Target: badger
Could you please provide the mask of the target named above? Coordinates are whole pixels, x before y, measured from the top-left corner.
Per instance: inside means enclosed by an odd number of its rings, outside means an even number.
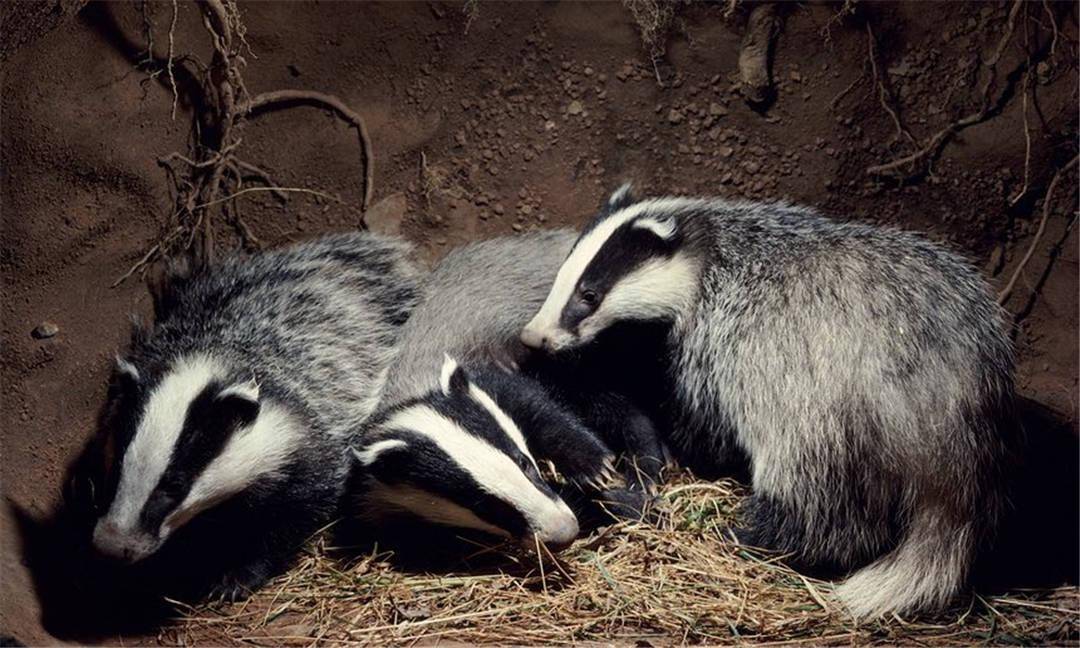
[[[554,547],[566,545],[578,535],[580,520],[544,477],[553,476],[599,497],[611,497],[623,512],[645,503],[644,488],[630,495],[625,478],[616,472],[612,447],[590,423],[610,421],[605,430],[629,440],[626,445],[655,473],[655,465],[662,460],[658,434],[646,412],[635,407],[628,394],[614,392],[614,385],[582,385],[578,398],[596,406],[583,416],[573,399],[559,397],[543,372],[552,380],[561,366],[531,368],[519,332],[545,297],[559,265],[577,237],[575,231],[559,230],[474,243],[453,251],[440,262],[424,284],[425,297],[402,329],[399,353],[390,367],[380,409],[358,434],[354,447],[357,475],[356,501],[360,517],[385,518],[396,512],[431,523],[533,542],[534,537]]]
[[[155,322],[151,328],[136,326],[128,352],[118,357],[105,420],[104,471],[98,482],[92,544],[100,554],[153,574],[168,572],[184,584],[168,584],[189,596],[214,595],[233,600],[242,598],[283,567],[300,544],[335,515],[349,468],[348,433],[368,417],[376,405],[400,328],[418,300],[419,269],[411,262],[408,244],[364,232],[331,236],[250,257],[233,256],[202,270],[170,272],[154,297]]]
[[[835,592],[857,618],[943,607],[965,583],[976,552],[991,539],[1008,497],[1004,475],[1023,438],[1013,421],[1013,359],[1000,311],[977,272],[959,257],[911,233],[863,224],[834,222],[805,207],[678,197],[636,200],[625,185],[611,196],[565,258],[545,302],[520,334],[527,346],[558,351],[591,346],[602,332],[620,321],[664,322],[668,330],[666,360],[677,418],[672,442],[688,456],[707,455],[718,463],[747,460],[753,491],[742,514],[740,540],[793,555],[801,565],[853,572]]]

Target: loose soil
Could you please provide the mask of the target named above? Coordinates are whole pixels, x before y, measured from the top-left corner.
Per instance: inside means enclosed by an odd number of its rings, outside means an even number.
[[[250,91],[303,87],[337,94],[366,118],[376,159],[375,196],[381,227],[397,223],[429,260],[466,241],[544,227],[581,224],[618,184],[633,179],[641,194],[684,193],[805,202],[835,216],[919,230],[971,258],[996,288],[1006,283],[1038,223],[1040,198],[1056,169],[1077,153],[1076,11],[1050,4],[1061,31],[1053,56],[1032,76],[1035,98],[1029,107],[1030,163],[1025,174],[1024,112],[1018,95],[997,114],[951,139],[927,176],[905,183],[874,180],[863,170],[914,151],[885,111],[869,64],[866,29],[860,20],[835,20],[838,4],[792,5],[775,49],[776,100],[764,113],[750,109],[737,94],[737,62],[745,11],[726,16],[727,3],[679,5],[665,56],[654,69],[629,12],[619,3],[550,2],[494,4],[456,3],[248,3],[241,6],[251,50],[244,73]],[[156,240],[170,200],[156,157],[188,148],[190,100],[181,94],[175,120],[168,82],[135,69],[146,43],[137,3],[94,3],[45,35],[2,48],[2,280],[2,489],[12,506],[40,517],[55,503],[65,468],[93,431],[112,356],[125,345],[129,314],[149,315],[149,296],[138,279],[111,286]],[[877,36],[878,71],[904,124],[922,141],[971,109],[980,84],[975,70],[1004,32],[1008,3],[876,4],[864,8]],[[280,185],[326,191],[341,198],[341,203],[294,193],[284,205],[268,193],[245,196],[244,217],[254,233],[268,246],[359,226],[362,176],[354,133],[328,112],[302,107],[257,117],[243,131],[243,157],[268,171]],[[1075,173],[1062,182],[1044,235],[1006,308],[1020,317],[1015,331],[1019,390],[1076,435],[1078,377],[1078,252]],[[48,641],[9,511],[4,510],[0,632],[30,643]],[[208,58],[210,48],[195,6],[180,2],[174,40],[176,51]],[[1014,39],[1036,51],[1048,38],[1049,14],[1033,11]],[[168,38],[171,4],[149,5],[159,52]],[[1015,44],[1002,56],[1001,70],[1012,70],[1025,56]],[[1070,485],[1045,497],[1072,503],[1077,484]],[[56,335],[40,339],[31,333],[45,321],[57,326]],[[239,245],[235,233],[222,225],[218,240],[225,247]],[[1012,209],[1027,174],[1030,189]]]

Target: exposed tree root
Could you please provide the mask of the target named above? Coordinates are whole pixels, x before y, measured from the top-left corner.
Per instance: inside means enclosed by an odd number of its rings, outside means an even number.
[[[298,90],[281,90],[262,93],[251,99],[246,109],[246,114],[251,115],[255,113],[287,107],[291,104],[307,104],[331,109],[341,118],[356,128],[362,154],[362,165],[364,169],[363,186],[363,209],[366,210],[370,204],[373,188],[374,166],[374,155],[369,134],[363,118],[336,96],[314,91]]]
[[[869,21],[866,26],[868,42],[868,57],[872,69],[874,80],[877,85],[879,102],[892,119],[897,130],[896,139],[903,135],[912,145],[917,145],[915,138],[903,124],[898,114],[891,106],[888,100],[888,94],[877,67],[876,39]]]
[[[865,172],[871,175],[892,175],[904,180],[923,174],[950,138],[961,130],[985,120],[994,113],[994,108],[1005,96],[1008,92],[1002,92],[997,101],[991,101],[991,96],[997,75],[997,65],[1014,31],[1017,17],[1024,4],[1023,0],[1014,0],[1008,18],[1006,28],[992,56],[987,60],[982,62],[982,67],[987,70],[987,77],[980,93],[980,105],[976,111],[955,121],[936,133],[916,152],[884,164],[869,166]]]
[[[113,286],[144,270],[158,259],[189,255],[196,266],[208,264],[213,260],[215,211],[236,230],[245,248],[256,249],[262,245],[241,215],[239,197],[259,192],[269,192],[284,201],[290,193],[302,193],[333,201],[340,202],[335,196],[311,189],[278,186],[266,171],[238,157],[237,152],[242,142],[241,132],[246,122],[259,113],[302,105],[311,105],[332,110],[336,115],[356,129],[361,149],[363,210],[367,209],[372,198],[374,158],[370,138],[364,121],[358,113],[336,96],[308,90],[279,90],[250,96],[243,80],[242,69],[246,64],[241,52],[249,48],[244,37],[245,31],[235,0],[199,0],[198,5],[213,48],[213,56],[208,66],[199,65],[193,76],[202,79],[206,108],[194,114],[195,141],[186,155],[176,151],[158,159],[159,164],[165,169],[174,205],[164,225],[161,237]],[[177,5],[174,0],[168,55],[164,68],[174,92],[174,113],[177,95],[172,65],[195,59],[175,56],[173,38],[177,16]],[[244,187],[246,177],[253,177],[266,186]]]
[[[1004,305],[1011,295],[1019,278],[1033,255],[1044,233],[1053,205],[1054,192],[1060,180],[1070,172],[1072,168],[1077,166],[1080,156],[1074,156],[1069,162],[1056,172],[1047,190],[1043,200],[1041,219],[1037,230],[1024,256],[1014,270],[1008,282],[998,295],[997,299],[998,305]]]

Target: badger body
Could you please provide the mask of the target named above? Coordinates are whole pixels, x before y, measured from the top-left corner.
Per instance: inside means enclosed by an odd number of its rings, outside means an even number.
[[[374,410],[400,328],[418,299],[418,272],[407,258],[409,247],[394,240],[358,233],[332,236],[250,257],[233,257],[195,274],[170,276],[155,299],[155,322],[151,330],[137,329],[128,352],[118,360],[110,397],[105,451],[112,459],[103,478],[92,541],[100,552],[129,563],[169,568],[185,581],[193,570],[205,575],[185,584],[199,594],[208,589],[231,598],[239,598],[280,569],[301,542],[332,518],[348,472],[348,434]]]
[[[898,230],[831,221],[806,208],[683,198],[634,201],[625,187],[615,193],[569,254],[544,305],[522,333],[528,345],[561,351],[590,345],[599,332],[622,320],[660,320],[669,326],[667,365],[678,422],[672,440],[688,454],[707,455],[718,464],[746,457],[754,491],[743,512],[744,540],[792,554],[803,564],[855,571],[836,591],[855,616],[940,608],[964,585],[978,547],[991,538],[1007,497],[1003,472],[1020,440],[1012,415],[1012,355],[999,310],[976,271],[955,255],[919,237]]]
[[[439,263],[423,285],[424,298],[402,330],[399,353],[390,367],[379,411],[359,435],[356,447],[357,469],[362,476],[357,491],[361,515],[380,516],[397,511],[439,524],[469,528],[533,542],[533,534],[553,545],[567,544],[580,529],[575,515],[540,475],[540,466],[554,467],[561,478],[597,492],[607,492],[617,499],[625,495],[613,470],[614,452],[591,425],[603,417],[626,423],[648,455],[659,455],[657,436],[648,415],[631,407],[627,396],[611,390],[588,389],[602,407],[593,417],[581,416],[572,399],[555,396],[551,379],[565,367],[562,363],[532,362],[519,338],[521,329],[542,302],[558,268],[578,235],[566,229],[474,243],[452,251]]]

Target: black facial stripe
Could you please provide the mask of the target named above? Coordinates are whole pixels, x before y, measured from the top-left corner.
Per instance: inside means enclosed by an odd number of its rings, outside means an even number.
[[[239,425],[232,412],[222,407],[217,397],[223,386],[217,383],[210,383],[189,405],[181,432],[169,464],[160,479],[140,515],[140,525],[148,532],[156,534],[163,520],[180,505],[188,494],[195,480],[220,453]]]
[[[579,280],[574,293],[560,314],[560,326],[569,331],[575,331],[581,322],[599,308],[606,296],[619,280],[628,275],[651,259],[669,257],[674,246],[646,230],[632,227],[632,221],[621,226],[607,239],[587,266]],[[595,292],[598,298],[594,304],[586,304],[579,302],[578,293],[585,289]]]
[[[401,453],[391,450],[383,453],[369,469],[370,475],[389,486],[408,485],[444,498],[472,512],[479,518],[517,537],[526,533],[530,526],[524,516],[510,504],[497,497],[483,491],[479,483],[463,468],[455,463],[430,439],[416,433],[400,432],[389,438],[400,438],[409,445]]]

